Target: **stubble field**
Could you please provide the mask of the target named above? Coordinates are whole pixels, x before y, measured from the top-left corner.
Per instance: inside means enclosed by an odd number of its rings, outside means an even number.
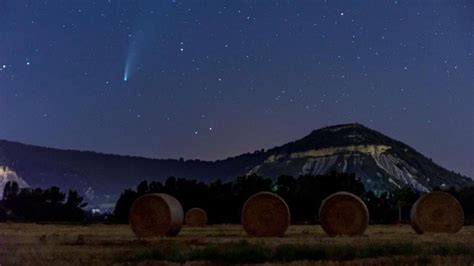
[[[295,265],[420,265],[428,264],[447,265],[474,265],[474,226],[466,226],[458,234],[434,234],[418,235],[414,233],[409,225],[371,225],[362,237],[327,237],[319,225],[291,225],[284,238],[252,238],[247,236],[240,225],[216,225],[199,228],[183,227],[178,237],[142,240],[138,240],[127,225],[49,225],[4,223],[0,225],[0,265],[164,265],[168,264],[215,265],[242,263],[253,264],[257,263],[276,264],[289,263]]]

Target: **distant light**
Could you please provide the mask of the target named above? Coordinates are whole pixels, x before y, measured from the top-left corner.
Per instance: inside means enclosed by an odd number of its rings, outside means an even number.
[[[339,14],[342,16],[344,16],[344,13],[342,12]]]
[[[8,66],[4,65],[2,67],[3,69],[7,69],[5,68]]]

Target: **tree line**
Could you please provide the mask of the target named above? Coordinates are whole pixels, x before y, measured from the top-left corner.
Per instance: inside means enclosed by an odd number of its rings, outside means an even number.
[[[366,191],[361,181],[355,175],[332,172],[326,175],[313,176],[307,175],[296,178],[289,176],[281,176],[276,179],[270,179],[255,175],[236,177],[234,181],[224,182],[218,180],[207,184],[199,181],[181,178],[169,177],[165,182],[153,181],[143,181],[134,189],[125,189],[121,194],[112,213],[112,221],[118,223],[128,223],[128,215],[132,204],[139,196],[149,193],[167,193],[177,198],[185,211],[195,207],[203,208],[208,213],[208,222],[212,224],[225,223],[240,223],[241,208],[246,200],[252,195],[261,191],[271,191],[281,196],[289,206],[293,223],[317,223],[320,204],[327,197],[333,193],[341,191],[348,191],[362,198],[369,210],[371,223],[386,224],[409,221],[411,207],[421,195],[407,187],[402,188],[377,195],[371,191]],[[0,201],[0,222],[9,220],[20,222],[91,222],[104,221],[103,217],[91,217],[85,209],[87,205],[77,191],[70,190],[66,194],[57,187],[43,188],[20,188],[16,182],[8,182],[4,188],[3,197]],[[474,224],[474,186],[468,186],[460,189],[451,188],[442,190],[449,193],[458,199],[464,211],[466,223]]]
[[[371,191],[366,191],[361,181],[355,175],[332,172],[326,175],[315,176],[307,175],[296,178],[289,176],[281,176],[274,180],[255,175],[237,177],[234,181],[225,183],[219,180],[208,184],[194,180],[170,177],[163,183],[156,181],[149,182],[143,181],[134,189],[127,189],[122,192],[116,204],[113,214],[115,222],[127,224],[129,211],[133,201],[142,195],[149,193],[167,193],[177,198],[185,211],[195,207],[203,208],[208,213],[208,222],[212,224],[219,223],[239,223],[241,210],[244,202],[253,194],[262,191],[272,191],[282,197],[290,207],[292,223],[317,223],[320,204],[327,197],[333,193],[341,191],[350,192],[362,198],[369,209],[371,223],[386,224],[409,221],[411,207],[421,195],[407,187],[377,195]],[[453,188],[445,190],[456,197],[460,202],[464,210],[466,221],[474,222],[474,187],[467,187],[459,190]]]
[[[20,188],[16,182],[8,182],[5,186],[2,200],[0,202],[0,221],[31,222],[81,222],[86,218],[84,208],[88,204],[83,202],[83,198],[75,191],[70,189],[66,196],[66,193],[61,192],[59,188],[54,186],[46,189],[36,188]]]

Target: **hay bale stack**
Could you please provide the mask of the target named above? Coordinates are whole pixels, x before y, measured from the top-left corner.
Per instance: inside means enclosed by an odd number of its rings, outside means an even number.
[[[185,220],[185,224],[192,227],[202,227],[206,226],[207,222],[207,215],[205,211],[203,209],[199,208],[192,208],[186,213]]]
[[[167,194],[155,193],[153,194],[149,194],[139,197],[133,204],[130,211],[129,218],[130,225],[134,233],[140,238],[167,236],[176,236],[179,232],[183,223],[183,210],[181,205],[178,200]]]
[[[250,197],[245,203],[242,210],[241,221],[244,229],[248,235],[258,237],[282,237],[285,233],[290,223],[290,212],[288,206],[282,198],[275,194],[270,192],[260,192]]]
[[[368,226],[369,220],[369,212],[364,202],[354,194],[346,192],[339,192],[331,195],[322,202],[319,212],[320,222],[323,229],[329,236],[344,235],[352,236],[363,234]]]
[[[411,223],[414,230],[420,234],[427,232],[440,233],[456,233],[463,227],[464,221],[464,214],[461,206],[456,198],[445,192],[438,191],[429,193],[421,197],[413,206],[411,210]]]

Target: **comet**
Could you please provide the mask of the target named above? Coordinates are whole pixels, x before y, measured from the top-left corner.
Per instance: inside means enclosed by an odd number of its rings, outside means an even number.
[[[130,68],[129,60],[127,59],[126,63],[125,64],[123,77],[123,81],[126,82],[128,81]]]
[[[137,70],[136,63],[138,57],[138,53],[139,47],[137,47],[137,42],[133,41],[129,44],[129,46],[124,66],[123,77],[123,81],[126,82],[128,81],[134,70]]]
[[[131,32],[128,33],[128,47],[124,65],[123,76],[123,81],[126,82],[130,80],[135,73],[143,69],[143,62],[141,62],[144,54],[147,54],[152,46],[153,42],[153,36],[157,36],[159,28],[156,19],[147,12],[149,4],[144,3],[139,9],[138,13],[135,19],[134,25]]]

